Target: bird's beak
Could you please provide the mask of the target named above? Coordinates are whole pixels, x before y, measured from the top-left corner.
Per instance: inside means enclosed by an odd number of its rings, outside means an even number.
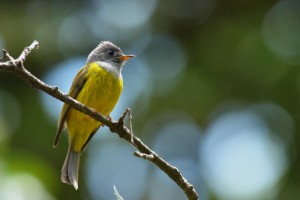
[[[136,57],[133,55],[123,55],[119,58],[123,61],[126,61],[130,59]]]

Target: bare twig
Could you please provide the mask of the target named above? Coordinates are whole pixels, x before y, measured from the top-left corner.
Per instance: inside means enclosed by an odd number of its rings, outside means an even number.
[[[118,191],[116,187],[117,186],[113,186],[114,192],[116,199],[117,200],[125,200],[123,198]]]
[[[137,157],[139,157],[150,161],[154,159],[156,157],[152,154],[147,154],[136,151],[135,150],[134,155]]]
[[[109,127],[110,131],[115,133],[119,135],[119,136],[135,146],[137,150],[134,154],[135,156],[146,159],[153,163],[168,175],[184,192],[189,200],[198,200],[198,195],[193,185],[188,182],[181,174],[179,170],[165,161],[157,154],[148,147],[137,137],[132,133],[132,128],[128,129],[124,124],[124,119],[129,111],[129,118],[131,118],[130,110],[127,109],[117,122],[109,119],[98,113],[93,109],[88,107],[74,99],[63,93],[55,86],[50,86],[46,84],[37,78],[24,68],[24,62],[29,54],[35,49],[39,48],[39,44],[36,40],[28,47],[26,47],[19,57],[15,59],[9,55],[9,53],[5,50],[3,50],[4,56],[0,61],[0,71],[9,72],[16,75],[28,84],[33,87],[37,89],[41,90],[71,106],[72,108],[82,112],[86,114]],[[2,61],[5,59],[9,60],[5,62]],[[131,120],[130,125],[131,127]]]
[[[125,117],[128,116],[129,122],[129,128],[131,136],[130,143],[136,147],[134,142],[133,139],[134,133],[133,135],[132,123],[132,119],[133,119],[131,114],[131,110],[130,108],[126,108],[125,110],[119,119],[118,122],[120,126],[124,126],[125,122],[123,121],[125,121]]]
[[[17,60],[18,60],[22,63],[24,63],[24,62],[26,58],[31,52],[33,50],[38,48],[39,46],[39,42],[35,40],[30,46],[25,48]]]

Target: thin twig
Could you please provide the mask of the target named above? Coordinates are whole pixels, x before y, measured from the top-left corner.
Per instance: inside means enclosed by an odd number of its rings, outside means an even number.
[[[152,154],[147,154],[136,151],[134,152],[134,156],[142,158],[150,161],[154,159],[156,157]]]
[[[198,200],[198,195],[193,185],[188,182],[181,174],[179,170],[165,161],[157,154],[148,147],[137,137],[132,133],[132,128],[128,129],[124,124],[124,119],[129,111],[129,118],[132,118],[129,110],[127,109],[117,122],[109,119],[98,113],[93,109],[88,107],[74,99],[63,93],[55,86],[50,86],[46,84],[42,81],[37,78],[24,68],[24,62],[29,54],[35,49],[39,48],[39,44],[36,40],[28,47],[26,47],[19,57],[15,59],[9,55],[7,51],[3,50],[4,56],[0,61],[0,71],[9,72],[17,76],[26,82],[26,83],[35,88],[43,91],[69,105],[73,108],[84,113],[88,115],[94,119],[108,126],[111,131],[119,135],[119,136],[135,146],[138,151],[133,154],[137,156],[148,160],[154,164],[167,174],[185,193],[189,200]],[[5,59],[9,60],[5,62],[1,62]],[[130,125],[131,127],[131,120]]]
[[[125,110],[119,119],[118,122],[120,126],[124,126],[125,122],[125,117],[128,116],[129,124],[129,128],[131,136],[130,143],[136,147],[134,142],[133,139],[134,133],[133,135],[132,123],[132,119],[133,119],[131,114],[131,110],[130,108],[126,108]]]
[[[31,52],[32,50],[40,48],[39,47],[39,42],[35,40],[30,46],[26,47],[18,58],[17,60],[18,60],[23,63],[24,63],[24,62],[26,58]]]

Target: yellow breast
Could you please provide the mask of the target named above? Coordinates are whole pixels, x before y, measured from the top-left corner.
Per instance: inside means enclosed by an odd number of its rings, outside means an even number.
[[[77,96],[76,99],[89,107],[93,108],[103,115],[108,116],[113,109],[117,102],[119,98],[123,88],[123,80],[121,74],[117,76],[116,74],[100,66],[96,62],[90,65],[87,75],[86,73],[87,80],[84,86],[80,92]],[[88,116],[78,111],[71,109],[66,120],[66,121],[70,139],[72,143],[74,150],[80,151],[82,147],[85,143],[92,132],[101,124]]]
[[[88,79],[84,87],[77,97],[76,99],[86,105],[95,109],[102,114],[106,116],[112,111],[119,98],[122,91],[123,86],[123,82],[121,74],[118,76],[112,72],[109,71],[99,66],[99,65],[95,63],[91,65],[87,74]]]

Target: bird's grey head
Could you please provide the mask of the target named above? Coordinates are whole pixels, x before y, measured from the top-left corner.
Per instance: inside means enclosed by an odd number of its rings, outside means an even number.
[[[97,62],[107,63],[117,68],[120,70],[125,62],[126,61],[135,56],[129,55],[124,55],[122,51],[119,47],[115,45],[111,42],[107,41],[102,41],[89,55],[87,61],[87,65],[88,63]]]

